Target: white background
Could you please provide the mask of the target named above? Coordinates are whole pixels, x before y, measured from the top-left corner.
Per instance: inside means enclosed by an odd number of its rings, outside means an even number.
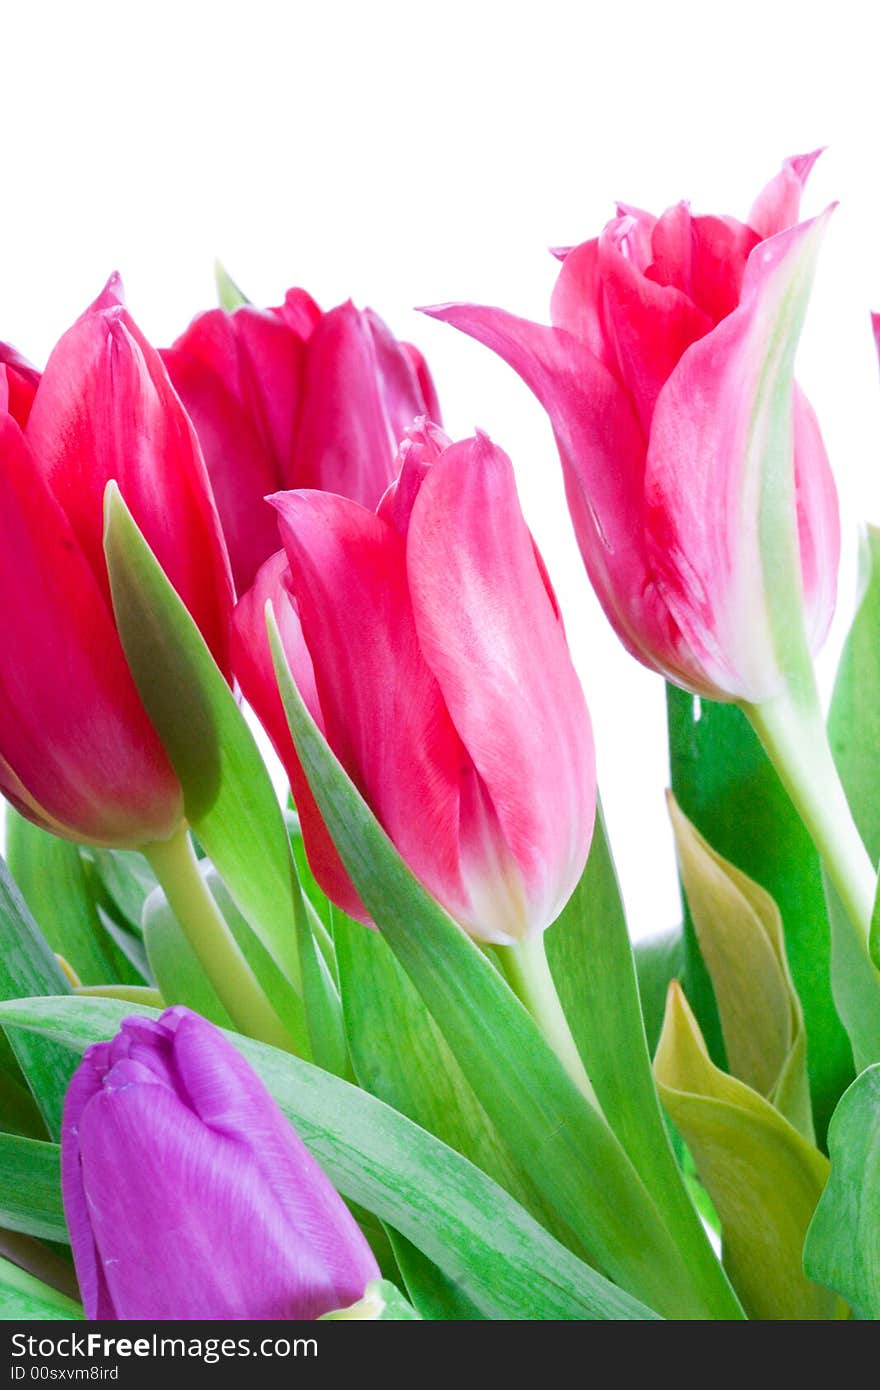
[[[169,343],[196,311],[213,303],[212,260],[218,254],[255,302],[277,303],[287,286],[301,283],[327,308],[347,297],[375,307],[399,334],[419,342],[429,357],[453,435],[484,426],[514,457],[525,509],[558,589],[594,720],[602,788],[635,935],[668,925],[680,910],[662,794],[667,777],[662,682],[623,655],[587,587],[570,531],[551,434],[543,413],[513,373],[476,344],[413,313],[413,305],[456,298],[489,302],[544,320],[555,267],[545,248],[596,234],[618,198],[656,211],[686,195],[696,210],[745,215],[754,194],[786,155],[829,145],[809,184],[806,211],[839,198],[800,357],[800,377],[818,411],[841,489],[846,541],[838,620],[820,666],[826,692],[853,599],[855,526],[860,518],[880,519],[880,392],[867,312],[880,304],[877,39],[866,3],[642,3],[387,2],[219,3],[12,4],[5,0],[0,27],[0,95],[3,105],[3,215],[0,236],[0,333],[41,365],[52,343],[117,266],[125,278],[131,311],[156,344]]]

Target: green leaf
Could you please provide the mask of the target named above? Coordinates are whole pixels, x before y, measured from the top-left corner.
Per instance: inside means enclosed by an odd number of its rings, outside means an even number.
[[[156,877],[145,857],[136,851],[97,849],[83,850],[93,863],[95,871],[115,910],[136,934],[140,931],[143,908],[146,899],[157,885]]]
[[[32,995],[68,993],[71,985],[33,919],[4,862],[0,858],[0,1000]],[[14,1030],[7,1033],[13,1052],[51,1135],[59,1134],[64,1096],[72,1069],[69,1057],[52,1042],[20,1035]]]
[[[657,1315],[613,1285],[562,1246],[497,1185],[460,1155],[366,1092],[294,1056],[236,1034],[226,1034],[258,1074],[322,1167],[347,1199],[366,1207],[418,1246],[491,1319],[651,1319]],[[136,1012],[155,1018],[155,1011],[124,1006],[113,1001],[65,997],[0,1003],[0,1024],[13,1023],[47,1033],[80,1054],[89,1044],[114,1037],[125,1017]]]
[[[197,627],[144,540],[114,483],[107,484],[105,547],[115,613],[125,653],[143,701],[183,787],[186,816],[263,951],[249,947],[250,933],[235,938],[265,993],[295,1039],[306,1047],[297,947],[294,894],[298,893],[285,825],[268,772],[247,723]],[[277,972],[266,970],[267,955],[292,987],[279,999]]]
[[[219,259],[215,259],[214,266],[214,274],[220,307],[228,311],[233,311],[237,308],[251,303],[229,274],[225,267]]]
[[[691,1151],[700,1177],[721,1219],[724,1263],[750,1317],[774,1320],[824,1320],[846,1316],[846,1311],[834,1294],[805,1278],[801,1263],[804,1237],[828,1174],[828,1160],[763,1098],[739,1080],[727,1075],[713,1065],[696,1021],[678,984],[671,984],[666,1019],[654,1063],[662,1101]]]
[[[859,1319],[880,1320],[880,1064],[874,1064],[861,1074],[843,1096],[829,1126],[830,1178],[817,1207],[807,1235],[803,1263],[808,1276],[843,1295]]]
[[[649,1052],[653,1055],[661,1032],[668,986],[672,979],[682,979],[685,971],[685,953],[683,927],[679,925],[635,942],[633,948],[639,992]]]
[[[33,1320],[82,1320],[84,1315],[80,1305],[11,1262],[0,1256],[0,1320],[10,1321]]]
[[[279,684],[297,751],[322,814],[346,868],[367,909],[427,1005],[464,1074],[513,1159],[606,1274],[666,1316],[715,1316],[716,1302],[670,1236],[642,1182],[607,1123],[578,1090],[524,1008],[483,953],[416,880],[327,745],[300,698],[287,666],[278,630],[270,611],[269,630]]]
[[[535,1197],[504,1152],[495,1129],[477,1099],[423,1001],[381,934],[335,911],[334,928],[346,1030],[356,1077],[360,1085],[470,1159],[541,1219]]]
[[[352,1077],[349,1049],[344,1026],[342,1006],[334,970],[319,945],[319,937],[326,936],[326,930],[306,895],[302,893],[296,922],[303,983],[303,993],[311,1057],[317,1064],[339,1076]]]
[[[880,529],[865,527],[860,550],[860,590],[856,613],[840,659],[829,715],[828,732],[833,755],[855,822],[874,865],[880,858],[880,731]],[[845,911],[830,883],[828,893],[833,931],[832,944],[832,968],[835,980],[840,979],[840,998],[852,997],[861,1001],[847,1021],[853,1043],[857,1071],[880,1057],[880,973],[878,965],[880,918],[875,910],[871,931],[871,951],[874,963],[867,959],[848,929]]]
[[[57,837],[27,821],[10,807],[7,811],[7,862],[21,893],[51,948],[67,960],[83,983],[96,984],[119,979],[115,955],[97,914],[78,846]]]
[[[674,1154],[657,1095],[639,1002],[634,962],[618,882],[599,807],[589,857],[582,878],[560,918],[546,934],[547,955],[569,1025],[603,1111],[644,1182],[719,1317],[737,1316],[737,1304],[688,1194]]]
[[[68,1243],[69,1239],[61,1201],[59,1148],[57,1144],[24,1138],[0,1132],[0,1226],[40,1239]]]
[[[482,1320],[485,1316],[461,1288],[409,1241],[389,1226],[388,1233],[407,1292],[415,1308],[423,1319],[449,1321]]]
[[[711,848],[670,796],[669,805],[682,881],[702,954],[711,977],[718,1006],[730,1073],[766,1098],[811,1142],[815,1142],[806,1065],[806,1042],[802,1010],[788,968],[780,913],[770,895]]]
[[[791,974],[803,1008],[807,1037],[807,1055],[816,1131],[821,1140],[839,1096],[852,1079],[851,1047],[834,1005],[831,987],[829,921],[820,862],[809,836],[758,739],[742,712],[734,706],[702,700],[668,685],[667,690],[672,786],[678,805],[714,849],[772,896],[781,913]],[[686,964],[685,987],[714,1061],[723,1065],[725,1058],[711,983],[700,955],[690,915],[686,912],[685,931]]]

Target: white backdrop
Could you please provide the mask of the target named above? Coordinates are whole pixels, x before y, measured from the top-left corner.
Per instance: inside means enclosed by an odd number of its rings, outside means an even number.
[[[453,435],[484,426],[515,460],[525,509],[557,586],[594,719],[602,790],[635,935],[668,925],[680,911],[662,793],[667,779],[662,682],[623,654],[589,591],[570,531],[546,417],[512,372],[474,343],[413,313],[413,305],[455,298],[494,303],[544,319],[555,266],[545,248],[595,235],[618,198],[657,210],[687,195],[697,210],[745,215],[755,192],[787,155],[829,145],[810,181],[806,210],[841,200],[826,247],[800,359],[800,378],[817,409],[840,484],[846,539],[839,617],[820,667],[826,692],[853,599],[855,526],[861,516],[880,520],[880,393],[867,311],[880,305],[880,183],[877,153],[877,41],[866,4],[742,0],[734,7],[680,0],[596,5],[575,0],[402,2],[215,3],[11,4],[6,0],[0,28],[0,82],[4,111],[2,259],[0,263],[0,333],[38,363],[115,267],[123,273],[133,314],[157,344],[169,343],[196,311],[213,303],[212,260],[217,254],[255,302],[274,303],[291,283],[305,285],[326,307],[349,296],[373,307],[428,354]]]

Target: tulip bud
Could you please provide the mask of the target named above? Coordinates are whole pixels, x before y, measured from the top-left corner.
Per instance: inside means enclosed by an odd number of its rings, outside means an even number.
[[[128,1018],[113,1041],[88,1048],[65,1097],[62,1137],[62,1183],[65,1211],[86,1315],[89,1319],[216,1320],[312,1319],[355,1302],[379,1272],[372,1253],[347,1208],[246,1061],[214,1025],[178,1005],[155,1020]]]
[[[196,436],[159,360],[124,309],[117,277],[55,347],[42,378],[8,352],[0,369],[0,384],[8,409],[0,414],[0,596],[7,628],[0,649],[0,789],[27,818],[68,838],[106,845],[137,846],[171,836],[182,815],[181,789],[138,697],[116,630],[103,547],[103,495],[108,480],[115,479],[162,566],[202,630],[221,668],[226,671],[231,582],[219,523]],[[34,391],[29,409],[23,409],[27,391]]]
[[[571,515],[587,571],[612,625],[633,655],[687,689],[713,698],[759,704],[785,690],[824,638],[834,610],[840,526],[834,488],[816,418],[792,380],[792,365],[825,218],[795,226],[800,192],[815,155],[789,161],[756,202],[748,222],[694,215],[683,203],[657,217],[623,206],[598,238],[565,252],[551,307],[552,327],[541,327],[497,310],[455,303],[427,311],[488,344],[516,369],[548,410],[561,454]]]
[[[353,915],[366,918],[311,798],[282,718],[265,634],[265,598],[272,597],[291,671],[318,726],[406,861],[425,886],[474,937],[506,944],[540,932],[554,920],[576,885],[587,858],[595,808],[594,758],[589,718],[549,582],[519,507],[510,460],[484,436],[451,445],[434,427],[421,425],[403,447],[401,475],[375,513],[347,498],[315,491],[293,491],[275,496],[286,557],[271,560],[235,611],[235,662],[242,689],[270,732],[290,775],[311,866],[326,893]]]
[[[292,288],[281,307],[263,311],[245,303],[231,312],[218,308],[201,314],[163,356],[167,369],[195,425],[203,447],[230,553],[239,594],[250,586],[261,563],[277,548],[277,524],[262,499],[281,488],[307,487],[340,493],[373,508],[393,477],[396,446],[406,427],[427,411],[438,417],[436,395],[423,358],[411,345],[398,342],[373,310],[357,311],[350,301],[323,314],[307,293]]]

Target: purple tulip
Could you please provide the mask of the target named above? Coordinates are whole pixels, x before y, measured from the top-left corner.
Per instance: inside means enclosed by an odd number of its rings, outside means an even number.
[[[366,1283],[380,1274],[370,1249],[338,1194],[248,1064],[215,1026],[184,1008],[174,1006],[156,1020],[131,1016],[111,1042],[90,1046],[67,1091],[62,1138],[62,1181],[64,1205],[86,1317],[93,1319],[133,1320],[312,1319],[362,1298]]]

